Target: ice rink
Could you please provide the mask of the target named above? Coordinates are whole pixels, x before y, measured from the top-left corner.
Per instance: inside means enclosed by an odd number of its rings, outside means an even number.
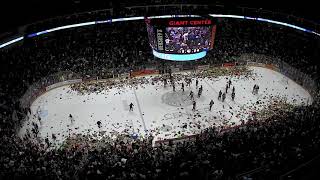
[[[56,88],[47,92],[36,99],[31,106],[31,114],[24,124],[19,132],[20,137],[25,135],[28,130],[31,134],[32,122],[39,124],[39,137],[44,138],[48,137],[52,141],[51,134],[55,134],[57,138],[54,144],[60,144],[68,137],[77,134],[90,134],[100,138],[100,136],[115,136],[119,133],[127,133],[131,135],[135,134],[139,136],[144,136],[146,132],[155,135],[155,140],[174,138],[198,133],[202,130],[211,126],[230,125],[235,125],[240,124],[241,119],[245,121],[250,117],[253,111],[258,111],[265,108],[272,98],[280,97],[286,98],[288,103],[297,105],[311,103],[311,97],[309,93],[299,85],[277,72],[261,67],[250,67],[253,71],[254,76],[249,78],[243,77],[232,77],[232,84],[227,94],[225,102],[218,101],[218,90],[225,91],[225,87],[229,77],[222,76],[215,78],[199,78],[199,85],[196,87],[194,78],[190,87],[185,85],[185,93],[181,89],[181,82],[176,82],[176,92],[173,91],[171,86],[164,87],[163,83],[137,85],[134,87],[130,86],[116,87],[100,92],[82,95],[66,86]],[[196,110],[192,112],[192,102],[189,96],[191,89],[195,94]],[[258,84],[260,88],[258,95],[252,95],[252,89],[254,84]],[[231,89],[235,85],[235,100],[231,101]],[[200,98],[197,97],[198,88],[203,85],[203,92]],[[215,102],[210,112],[209,110],[209,103],[211,99]],[[129,103],[134,103],[133,111],[129,112]],[[101,121],[101,128],[98,128],[97,121]],[[39,115],[42,118],[40,123],[38,119]],[[71,113],[72,118],[68,117]]]

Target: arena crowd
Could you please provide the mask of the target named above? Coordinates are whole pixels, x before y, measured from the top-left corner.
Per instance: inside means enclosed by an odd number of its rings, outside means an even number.
[[[0,90],[0,137],[0,179],[34,178],[39,179],[146,179],[234,179],[240,174],[251,170],[258,169],[258,173],[245,175],[254,178],[273,179],[307,161],[320,153],[320,115],[319,96],[314,94],[314,104],[295,108],[291,111],[281,110],[275,115],[263,121],[251,121],[242,126],[226,130],[217,129],[213,127],[205,130],[192,141],[172,142],[152,147],[152,136],[141,140],[125,141],[121,138],[108,142],[101,148],[94,148],[90,146],[55,149],[47,149],[44,145],[34,144],[27,139],[21,139],[15,134],[24,120],[26,112],[20,105],[19,100],[29,87],[41,79],[57,72],[68,71],[78,74],[82,78],[108,78],[112,75],[152,66],[158,68],[175,64],[171,63],[163,63],[153,57],[148,42],[146,28],[144,22],[121,22],[59,31],[48,35],[27,39],[20,45],[0,50],[1,67]],[[319,70],[316,64],[319,57],[315,50],[319,40],[310,35],[303,35],[293,30],[279,27],[273,27],[257,22],[249,21],[218,19],[218,26],[214,49],[203,59],[189,64],[193,66],[201,64],[220,64],[226,62],[237,62],[235,57],[252,53],[268,55],[282,60],[312,76],[315,80],[319,80]]]

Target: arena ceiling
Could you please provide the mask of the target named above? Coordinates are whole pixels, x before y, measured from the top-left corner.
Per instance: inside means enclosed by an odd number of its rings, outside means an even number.
[[[238,0],[237,1],[227,0],[214,1],[210,0],[133,0],[93,0],[48,0],[44,1],[38,0],[31,0],[25,1],[15,0],[11,0],[6,3],[2,3],[0,6],[0,20],[1,24],[0,33],[11,31],[13,31],[19,26],[46,19],[58,16],[88,11],[110,8],[119,8],[129,6],[164,4],[177,4],[181,3],[188,4],[215,4],[224,5],[225,7],[240,6],[257,8],[261,8],[269,10],[284,12],[307,18],[308,19],[316,21],[320,24],[320,14],[318,10],[318,6],[314,2],[298,1],[282,2],[278,0],[262,0],[258,1]]]

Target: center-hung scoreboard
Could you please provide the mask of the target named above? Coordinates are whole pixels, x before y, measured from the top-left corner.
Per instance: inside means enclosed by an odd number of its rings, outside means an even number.
[[[180,61],[186,61],[199,59],[204,57],[209,50],[213,48],[215,35],[216,31],[216,24],[212,19],[200,17],[174,17],[172,18],[155,18],[151,19],[145,18],[147,28],[149,43],[152,49],[154,56],[163,59],[167,60]]]

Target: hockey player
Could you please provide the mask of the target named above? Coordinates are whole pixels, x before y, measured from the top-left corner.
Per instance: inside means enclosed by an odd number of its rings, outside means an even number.
[[[202,93],[202,85],[199,89],[198,93],[198,97],[199,99]]]
[[[232,92],[233,94],[235,91],[235,87],[233,85]]]
[[[252,95],[253,94],[255,94],[256,89],[257,85],[255,84],[253,87]]]
[[[235,92],[232,92],[231,96],[232,100],[233,102],[235,97]]]
[[[202,92],[201,91],[200,89],[198,92],[198,98],[200,98]]]
[[[100,129],[101,127],[101,121],[97,121],[98,128]]]
[[[172,82],[173,92],[175,92],[175,84],[173,83]]]
[[[129,106],[129,111],[133,111],[133,105],[134,107],[133,103],[130,103]]]
[[[221,98],[222,94],[221,90],[219,91],[218,100],[222,99]]]
[[[253,94],[255,94],[253,95],[258,94],[259,88],[259,86],[255,84],[253,88]]]
[[[214,101],[212,99],[209,104],[209,110],[210,112],[214,103]]]
[[[231,85],[231,79],[229,79],[228,83],[229,89]]]
[[[226,93],[223,93],[222,96],[222,102],[224,102],[226,97]]]
[[[193,101],[193,106],[192,110],[195,111],[196,107],[196,101]]]
[[[69,118],[72,124],[74,121],[74,119],[72,115],[70,114],[69,113]]]
[[[258,94],[259,88],[258,84],[256,87],[256,91],[255,94]]]
[[[226,84],[225,93],[227,94],[229,86],[228,87],[228,83]]]
[[[55,142],[56,138],[55,134],[52,134],[52,138]]]
[[[198,87],[198,79],[196,79],[196,87]]]
[[[182,83],[181,88],[184,93],[184,83]]]
[[[189,95],[191,100],[195,99],[194,98],[193,90],[192,92],[191,90]]]

